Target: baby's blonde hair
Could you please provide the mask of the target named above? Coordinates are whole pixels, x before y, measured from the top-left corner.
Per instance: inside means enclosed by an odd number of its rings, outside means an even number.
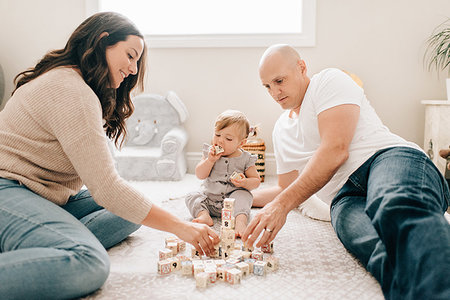
[[[219,115],[216,119],[215,124],[215,130],[218,131],[233,125],[238,125],[240,130],[241,135],[241,139],[244,139],[248,137],[250,131],[250,127],[249,122],[246,116],[242,112],[235,110],[226,110]]]

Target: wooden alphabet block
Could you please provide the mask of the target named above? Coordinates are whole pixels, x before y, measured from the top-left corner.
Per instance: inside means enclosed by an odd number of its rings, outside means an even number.
[[[241,271],[233,268],[234,269],[231,269],[227,270],[226,275],[227,282],[234,285],[235,284],[239,284],[241,280]]]
[[[262,245],[261,247],[261,251],[264,253],[272,253],[274,252],[273,243],[272,241],[270,244],[266,245]]]
[[[207,287],[207,286],[209,279],[209,275],[207,273],[203,272],[200,273],[199,273],[195,276],[196,282],[196,286],[202,288]]]
[[[260,276],[264,276],[266,275],[267,263],[268,262],[262,261],[256,261],[254,264],[253,269],[253,273],[256,275]]]
[[[243,261],[249,265],[249,273],[253,273],[253,270],[254,264],[256,261],[255,259],[249,258],[250,259],[246,259]]]
[[[178,239],[177,238],[176,244],[177,242],[177,248],[178,252],[184,252],[186,249],[186,242],[182,240]]]
[[[162,275],[166,275],[171,273],[171,262],[167,260],[160,260],[162,261],[158,261],[158,274]]]
[[[272,255],[270,255],[266,257],[265,260],[267,263],[267,270],[268,272],[272,272],[277,270],[279,265],[279,259],[276,257]]]
[[[159,260],[165,260],[173,256],[173,254],[172,250],[165,248],[160,250],[159,251]]]
[[[226,269],[223,267],[218,267],[216,271],[217,271],[217,279],[221,281],[225,281],[226,279]]]
[[[202,263],[202,265],[193,265],[193,268],[194,276],[199,275],[197,274],[201,273],[205,271],[205,267]]]
[[[183,275],[187,275],[189,276],[193,275],[193,266],[192,261],[182,261],[181,264],[181,272]]]
[[[200,258],[201,256],[199,252],[200,251],[198,251],[194,248],[192,248],[191,251],[191,257],[194,258]]]
[[[209,278],[209,283],[215,283],[217,280],[217,273],[216,268],[205,268],[205,273],[207,273]]]
[[[261,251],[257,250],[256,250],[252,252],[251,258],[256,259],[258,261],[262,261],[263,259],[263,253]]]
[[[222,213],[221,216],[222,220],[231,220],[233,216],[233,212],[230,210],[226,209],[222,209]]]
[[[235,199],[233,198],[225,198],[224,201],[223,205],[223,209],[225,209],[229,210],[234,211],[234,209]]]
[[[220,220],[222,221],[222,227],[230,229],[234,229],[235,227],[235,218],[233,217],[230,219],[224,219]]]
[[[248,275],[249,275],[249,265],[247,263],[243,262],[240,262],[236,264],[236,267],[241,271],[242,275],[242,277],[244,277]]]
[[[169,261],[171,264],[171,272],[177,271],[181,269],[181,265],[177,258],[175,257],[170,257],[172,258],[168,258],[167,261]]]
[[[178,252],[178,244],[175,242],[168,242],[166,246],[166,248],[170,249],[172,252],[174,257]]]

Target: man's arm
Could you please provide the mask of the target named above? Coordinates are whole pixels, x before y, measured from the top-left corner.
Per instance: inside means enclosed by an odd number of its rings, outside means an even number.
[[[319,147],[296,180],[285,189],[261,210],[250,223],[243,235],[242,239],[252,245],[258,237],[263,229],[270,229],[270,232],[266,230],[256,246],[258,247],[273,240],[278,232],[283,226],[286,220],[287,214],[293,209],[297,207],[311,196],[321,189],[330,180],[340,167],[347,160],[349,153],[348,149],[353,138],[356,127],[358,122],[360,109],[359,106],[351,104],[344,104],[329,109],[322,112],[318,115],[318,126],[321,139],[321,143]]]
[[[287,187],[298,177],[298,172],[299,171],[295,170],[288,173],[278,175],[278,181],[277,185],[259,189],[252,191],[253,196],[253,200],[252,207],[263,207],[271,201]]]

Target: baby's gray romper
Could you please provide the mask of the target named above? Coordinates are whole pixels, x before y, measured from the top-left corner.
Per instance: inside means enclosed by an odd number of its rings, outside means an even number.
[[[192,216],[197,217],[199,212],[203,210],[207,210],[211,216],[221,217],[221,211],[223,207],[223,200],[226,198],[235,198],[234,216],[244,214],[249,218],[250,210],[252,205],[253,197],[251,193],[246,189],[234,186],[230,181],[230,177],[234,171],[245,174],[245,172],[249,167],[254,166],[258,156],[241,149],[242,153],[240,156],[231,158],[225,157],[220,157],[215,163],[209,175],[204,181],[200,191],[189,193],[186,197],[185,202]],[[207,158],[210,145],[204,143],[203,148],[203,156]]]

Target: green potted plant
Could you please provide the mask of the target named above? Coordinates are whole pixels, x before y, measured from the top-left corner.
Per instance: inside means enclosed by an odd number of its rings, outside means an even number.
[[[436,69],[438,72],[447,70],[447,77],[446,81],[447,91],[447,98],[450,102],[450,77],[449,79],[450,71],[450,18],[446,21],[438,26],[434,32],[427,41],[427,48],[425,54],[427,59],[428,65],[428,70]]]

